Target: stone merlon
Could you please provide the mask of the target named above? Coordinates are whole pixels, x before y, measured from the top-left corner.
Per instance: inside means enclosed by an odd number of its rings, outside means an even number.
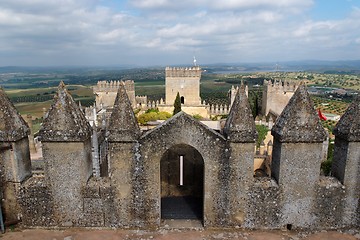
[[[344,114],[336,125],[333,132],[335,136],[351,142],[359,142],[360,140],[360,97],[357,97],[348,108]]]
[[[275,123],[271,131],[273,136],[277,138],[281,142],[323,142],[326,138],[326,133],[324,129],[319,120],[319,118],[308,93],[306,86],[303,84],[298,87],[298,88],[290,100],[288,104],[282,112]]]
[[[39,133],[43,141],[54,142],[74,142],[83,141],[91,137],[92,130],[83,113],[68,92],[63,82],[60,82],[57,93],[54,98],[54,102],[50,109],[46,115]]]
[[[123,83],[121,83],[115,100],[113,111],[110,118],[110,122],[107,134],[109,141],[116,142],[130,142],[134,141],[138,139],[140,135],[140,129],[139,127],[129,99],[125,88]]]
[[[225,124],[224,133],[228,140],[235,142],[255,142],[257,138],[257,133],[252,113],[248,99],[246,95],[245,86],[241,84],[241,86],[237,92],[236,96]]]
[[[0,86],[0,141],[8,142],[9,141],[16,141],[28,136],[30,134],[30,130],[27,124],[24,119],[23,119],[7,96],[2,88]]]

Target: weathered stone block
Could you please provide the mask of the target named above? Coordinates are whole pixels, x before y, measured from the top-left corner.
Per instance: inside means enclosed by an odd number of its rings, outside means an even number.
[[[22,221],[25,226],[35,226],[46,227],[55,226],[59,224],[59,222],[56,222],[54,214],[54,205],[53,196],[45,181],[44,177],[32,177],[25,182],[22,186],[19,196],[19,202],[22,208]]]

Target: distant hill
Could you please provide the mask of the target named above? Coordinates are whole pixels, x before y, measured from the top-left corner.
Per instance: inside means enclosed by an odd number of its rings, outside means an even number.
[[[360,74],[360,60],[346,61],[324,61],[310,60],[308,61],[298,61],[276,62],[252,63],[225,63],[209,64],[204,67],[207,71],[212,72],[217,72],[221,73],[230,72],[261,72],[284,71],[288,72],[291,71],[305,71],[325,73],[339,73]]]
[[[202,68],[206,70],[210,73],[216,72],[220,73],[233,72],[255,72],[288,71],[308,71],[324,73],[356,74],[360,74],[360,60],[336,61],[309,60],[307,61],[290,61],[246,63],[227,63],[201,64]],[[12,66],[6,66],[0,67],[0,73],[50,73],[75,74],[102,71],[108,72],[109,71],[116,71],[139,69],[150,69],[162,71],[166,66],[159,66],[139,67],[132,65],[121,65],[119,66],[68,66],[46,67],[36,66],[32,67]],[[188,67],[189,65],[180,65],[179,66]]]

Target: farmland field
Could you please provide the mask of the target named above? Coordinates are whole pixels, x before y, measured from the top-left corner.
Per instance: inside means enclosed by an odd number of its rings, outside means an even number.
[[[28,72],[16,72],[0,73],[0,84],[4,89],[21,114],[29,114],[33,115],[33,119],[40,119],[51,104],[58,85],[60,81],[64,81],[68,90],[72,95],[75,101],[80,101],[83,106],[87,106],[92,105],[95,99],[91,88],[100,80],[125,80],[130,79],[134,80],[136,95],[147,95],[149,101],[155,101],[165,97],[165,79],[164,68],[148,68],[146,69],[79,69],[45,70],[41,69]],[[212,105],[217,104],[227,105],[229,100],[228,93],[232,86],[238,86],[242,82],[246,83],[249,87],[249,100],[254,110],[260,108],[262,93],[262,84],[264,80],[269,80],[273,79],[282,80],[288,80],[298,82],[302,81],[311,86],[321,86],[324,92],[330,91],[336,87],[351,89],[356,90],[360,89],[360,79],[359,75],[344,74],[331,74],[304,72],[268,72],[246,73],[218,73],[209,70],[203,73],[200,86],[200,93],[202,100]],[[336,96],[330,100],[326,94],[319,96],[312,96],[316,107],[327,113],[343,114],[352,98],[343,99]],[[259,111],[252,111],[256,113]]]

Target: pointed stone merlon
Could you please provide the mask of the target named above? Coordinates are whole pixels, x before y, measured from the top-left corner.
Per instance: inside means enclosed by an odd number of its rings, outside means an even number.
[[[308,93],[305,85],[301,85],[282,112],[272,129],[272,134],[278,141],[283,142],[323,142],[326,138],[326,133],[319,120],[318,116]]]
[[[313,203],[316,198],[316,188],[319,181],[320,173],[320,167],[323,156],[322,148],[323,142],[326,138],[326,133],[320,122],[319,118],[307,91],[305,85],[301,85],[297,90],[275,123],[272,129],[272,133],[274,140],[271,169],[271,174],[279,184],[282,199],[280,204],[281,214],[280,224],[285,226],[290,223],[295,228],[312,227],[315,221],[312,213]],[[306,191],[303,190],[306,185]]]
[[[26,122],[17,111],[15,107],[7,96],[2,88],[0,86],[0,142],[14,142],[26,137],[30,134],[30,130]]]
[[[138,193],[134,194],[131,189],[135,189],[144,182],[138,183],[134,175],[137,171],[134,166],[139,158],[137,141],[140,136],[140,130],[128,96],[123,85],[120,85],[118,90],[106,135],[108,140],[109,171],[111,174],[111,180],[115,188],[114,192],[115,206],[112,210],[116,216],[120,216],[118,223],[121,225],[133,226],[138,219],[138,216],[134,215],[132,209],[137,208],[133,205],[134,201],[133,196],[141,198],[142,194]]]
[[[121,84],[118,90],[114,105],[113,111],[111,115],[107,135],[109,142],[131,142],[135,141],[139,138],[140,134],[140,129],[138,125],[137,120],[133,111],[133,109],[127,94],[125,87]]]
[[[343,224],[349,225],[353,225],[356,220],[360,223],[360,168],[360,97],[357,97],[348,108],[337,124],[334,129],[335,141],[332,168],[332,175],[335,177],[345,186],[346,192],[343,217]]]
[[[7,221],[17,220],[20,212],[18,201],[19,184],[31,176],[31,166],[28,135],[30,134],[30,129],[25,121],[18,112],[7,96],[2,88],[0,88],[0,194],[2,197],[2,203],[3,213]]]
[[[84,114],[68,92],[63,81],[59,85],[58,90],[54,98],[54,102],[49,110],[46,115],[39,133],[41,137],[42,141],[51,142],[81,142],[86,140],[91,137],[92,129],[89,123],[88,123]]]
[[[229,183],[230,181],[232,191],[229,192],[227,197],[231,203],[229,206],[229,226],[244,226],[244,219],[248,218],[247,213],[248,209],[246,207],[250,200],[244,189],[248,189],[253,185],[254,152],[255,142],[257,138],[257,133],[249,102],[246,95],[245,86],[241,85],[235,96],[234,101],[231,107],[230,112],[226,121],[224,129],[224,134],[227,140],[229,156]]]
[[[91,140],[92,128],[86,120],[85,116],[66,89],[65,85],[62,81],[59,85],[58,90],[54,98],[54,102],[47,114],[40,130],[40,134],[42,141],[43,156],[45,163],[45,179],[54,197],[54,214],[53,219],[60,227],[63,224],[76,226],[78,219],[82,218],[83,210],[83,195],[82,190],[91,176],[93,171],[91,155]]]
[[[224,133],[228,141],[235,142],[255,142],[257,138],[257,133],[250,105],[248,99],[246,95],[245,87],[246,86],[242,85],[237,92],[224,127]]]
[[[31,166],[28,135],[30,134],[30,130],[25,120],[23,119],[9,99],[2,88],[0,88],[0,148],[1,160],[0,164],[3,170],[1,172],[4,181],[15,182],[19,183],[23,181],[31,175]]]

